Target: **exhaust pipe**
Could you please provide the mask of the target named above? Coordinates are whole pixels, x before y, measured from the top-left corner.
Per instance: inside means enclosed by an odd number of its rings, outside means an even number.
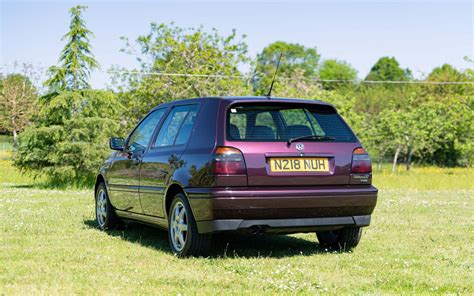
[[[259,236],[264,234],[264,227],[260,225],[255,225],[250,228],[250,232],[252,234],[250,235]]]

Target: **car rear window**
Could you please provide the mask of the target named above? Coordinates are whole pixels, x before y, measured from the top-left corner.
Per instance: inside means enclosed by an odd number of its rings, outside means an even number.
[[[263,103],[257,104],[253,103],[251,104],[243,104],[231,106],[228,111],[227,130],[227,140],[234,141],[255,141],[270,142],[287,141],[290,139],[306,136],[318,136],[332,138],[325,140],[320,139],[317,141],[346,142],[353,142],[356,140],[354,135],[350,129],[337,112],[331,106],[319,105],[274,104]]]

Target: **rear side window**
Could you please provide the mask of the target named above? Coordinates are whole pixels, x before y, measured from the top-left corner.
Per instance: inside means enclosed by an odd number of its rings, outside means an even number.
[[[184,105],[182,106],[178,106],[173,108],[167,117],[161,128],[155,141],[154,147],[161,147],[186,144],[191,134],[196,117],[198,105]]]
[[[340,116],[331,106],[317,105],[274,104],[262,103],[260,104],[249,104],[235,105],[230,108],[228,112],[227,131],[227,140],[234,141],[259,141],[268,142],[287,141],[290,139],[306,136],[324,136],[329,137],[332,139],[322,141],[343,142],[352,142],[356,141],[355,137],[352,132],[345,123]]]

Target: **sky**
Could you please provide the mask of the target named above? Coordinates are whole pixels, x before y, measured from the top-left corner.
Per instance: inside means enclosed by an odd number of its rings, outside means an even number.
[[[69,19],[68,9],[77,4],[88,5],[84,15],[88,27],[96,36],[92,40],[93,52],[103,71],[97,71],[92,74],[91,83],[94,88],[104,88],[110,81],[106,72],[113,64],[132,69],[137,65],[134,57],[119,51],[125,45],[120,36],[128,37],[132,40],[139,36],[147,33],[151,22],[162,23],[174,22],[177,26],[192,27],[203,25],[206,30],[216,28],[221,34],[226,35],[236,28],[238,34],[245,34],[250,56],[255,57],[266,45],[278,40],[297,43],[310,47],[316,47],[322,59],[336,58],[347,61],[358,70],[358,76],[363,79],[374,63],[382,56],[394,56],[404,68],[410,68],[416,78],[423,77],[435,67],[447,63],[461,69],[472,66],[462,59],[466,56],[474,57],[474,1],[277,1],[76,1],[22,1],[0,0],[0,63],[7,72],[15,61],[31,63],[39,68],[46,68],[56,63],[65,42],[60,39],[68,31]]]

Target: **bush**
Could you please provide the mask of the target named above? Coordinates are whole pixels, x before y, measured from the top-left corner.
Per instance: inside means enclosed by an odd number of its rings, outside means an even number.
[[[20,145],[15,165],[23,171],[35,174],[46,174],[53,183],[68,183],[72,181],[82,183],[92,181],[101,163],[110,151],[107,144],[109,137],[119,134],[121,129],[120,120],[120,115],[123,111],[115,94],[107,91],[86,90],[77,92],[70,91],[54,95],[44,101],[35,125],[28,128],[20,135]]]

